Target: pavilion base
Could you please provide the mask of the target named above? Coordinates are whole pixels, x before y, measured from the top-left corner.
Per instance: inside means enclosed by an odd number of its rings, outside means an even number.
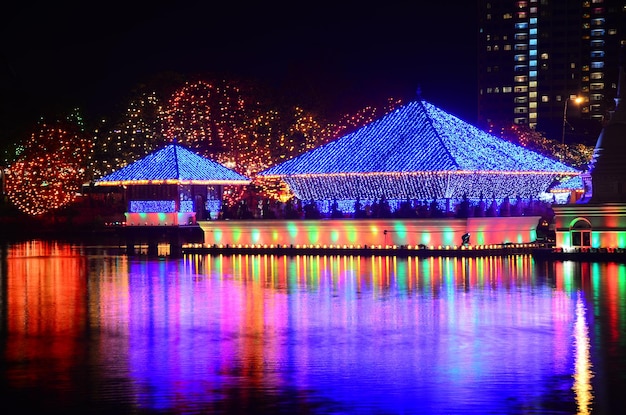
[[[162,255],[160,247],[166,247],[165,251],[168,256],[178,257],[183,254],[182,245],[201,243],[203,236],[201,229],[198,225],[191,225],[187,226],[127,226],[119,228],[119,234],[121,242],[125,245],[125,253],[130,256],[139,255],[144,253],[150,256],[157,256]]]
[[[500,217],[429,219],[333,219],[311,220],[251,220],[199,221],[198,224],[203,232],[203,246],[208,247],[228,247],[235,248],[258,247],[269,249],[286,248],[330,249],[345,248],[358,249],[368,247],[382,248],[405,247],[409,249],[452,249],[463,246],[481,246],[531,243],[537,240],[536,229],[540,221],[540,216],[520,216],[518,217]]]

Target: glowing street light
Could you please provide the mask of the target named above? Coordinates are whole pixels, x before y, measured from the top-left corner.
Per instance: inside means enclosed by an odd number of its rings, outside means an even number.
[[[565,134],[566,124],[568,124],[567,119],[567,110],[569,101],[572,100],[572,97],[568,97],[565,101],[564,108],[563,116],[562,135],[562,143],[564,146]],[[581,103],[583,101],[582,97],[577,96],[573,98],[573,101],[577,104]]]

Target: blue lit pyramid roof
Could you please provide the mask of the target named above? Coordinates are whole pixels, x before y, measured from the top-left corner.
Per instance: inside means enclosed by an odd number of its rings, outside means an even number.
[[[234,184],[238,185],[250,183],[250,179],[214,161],[199,155],[177,144],[170,144],[160,150],[149,154],[143,158],[97,180],[96,185],[158,184],[166,183],[171,184]]]
[[[476,172],[505,173],[534,173],[574,175],[579,174],[576,169],[540,154],[487,133],[423,100],[418,100],[407,104],[356,131],[259,173],[260,176],[275,177],[345,174],[375,174],[425,172],[468,173]]]

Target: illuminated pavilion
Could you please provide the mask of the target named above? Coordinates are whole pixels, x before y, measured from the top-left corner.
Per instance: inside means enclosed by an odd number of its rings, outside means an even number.
[[[483,198],[502,200],[508,198],[537,199],[560,179],[576,176],[581,173],[569,166],[487,133],[438,108],[429,102],[420,99],[403,106],[354,132],[259,173],[260,176],[283,179],[299,200],[338,201],[346,211],[358,200],[363,203],[376,201],[383,197],[390,201],[418,200],[429,201],[433,199],[459,201],[466,196],[471,202]]]
[[[315,201],[323,212],[323,205],[337,202],[343,212],[348,212],[357,200],[364,204],[385,197],[391,206],[406,200],[437,201],[467,198],[477,200],[481,197],[503,199],[507,197],[537,198],[559,178],[578,176],[580,172],[559,162],[486,133],[422,100],[416,100],[350,134],[261,172],[260,176],[284,179],[298,199],[306,202]],[[372,218],[331,220],[327,219],[200,221],[206,247],[245,248],[251,247],[303,249],[367,249],[386,247],[404,247],[409,251],[419,251],[425,247],[437,250],[465,246],[463,236],[470,235],[469,249],[498,245],[534,243],[537,239],[536,230],[541,216],[525,216],[506,217]]]
[[[615,100],[616,105],[607,124],[603,128],[598,137],[590,165],[587,171],[581,175],[584,191],[584,196],[574,203],[554,206],[555,218],[556,246],[566,251],[583,251],[599,249],[626,249],[626,165],[624,161],[626,157],[626,108],[624,98],[626,83],[626,48],[622,48],[622,60],[619,71],[618,91]]]
[[[143,158],[95,181],[95,186],[124,186],[126,190],[127,209],[126,216],[126,226],[186,225],[194,224],[199,220],[208,219],[210,215],[215,217],[220,209],[224,185],[246,185],[250,183],[250,179],[214,161],[199,155],[177,144],[170,144],[162,149],[149,154]]]

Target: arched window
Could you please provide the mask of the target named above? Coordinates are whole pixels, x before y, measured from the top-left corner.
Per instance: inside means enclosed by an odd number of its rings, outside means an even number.
[[[570,230],[572,245],[572,247],[591,247],[591,224],[587,220],[583,219],[579,219],[571,226]]]

